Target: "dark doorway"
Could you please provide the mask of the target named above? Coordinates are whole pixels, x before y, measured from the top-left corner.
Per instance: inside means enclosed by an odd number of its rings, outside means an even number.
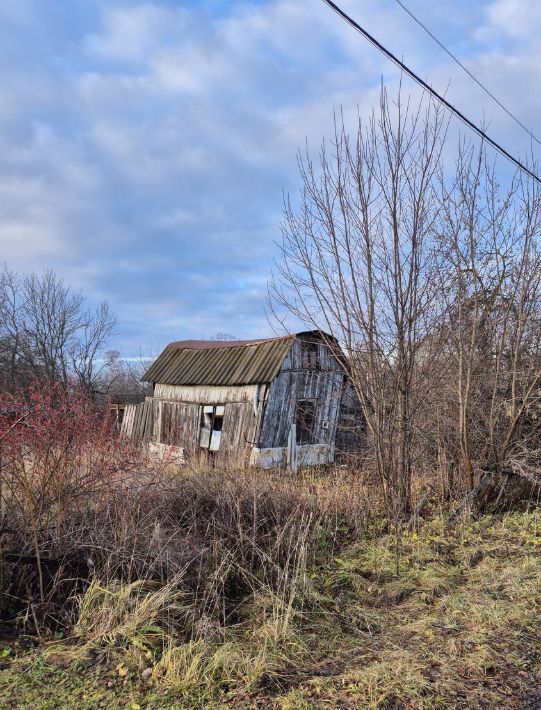
[[[314,444],[315,413],[315,400],[300,400],[297,402],[296,413],[296,440],[297,444]]]

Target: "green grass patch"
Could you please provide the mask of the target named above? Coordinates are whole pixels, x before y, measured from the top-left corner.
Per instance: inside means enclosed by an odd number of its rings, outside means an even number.
[[[205,615],[172,584],[163,586],[140,583],[103,587],[95,582],[80,601],[80,615],[72,638],[24,652],[10,651],[0,658],[0,708],[186,708],[261,707],[302,710],[306,708],[494,708],[541,707],[541,635],[538,622],[541,600],[540,518],[535,511],[495,517],[490,515],[454,530],[447,530],[441,517],[427,522],[418,530],[389,533],[373,530],[332,555],[330,546],[324,544],[315,562],[301,569],[277,592],[259,586],[237,611],[234,623],[225,624]]]

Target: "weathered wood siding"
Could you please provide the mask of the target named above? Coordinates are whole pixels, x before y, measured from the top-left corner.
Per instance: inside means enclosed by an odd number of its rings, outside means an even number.
[[[259,448],[286,447],[291,424],[295,421],[297,401],[305,399],[315,400],[314,444],[332,447],[334,442],[344,379],[344,372],[333,357],[329,348],[322,343],[318,343],[317,367],[307,367],[302,354],[302,343],[295,340],[276,378],[271,384],[265,408],[259,439]]]
[[[187,403],[208,404],[214,404],[218,403],[223,404],[233,402],[252,402],[258,395],[258,391],[259,385],[255,384],[247,385],[228,385],[222,386],[198,385],[194,386],[182,385],[172,385],[156,383],[154,390],[154,398],[172,401],[178,401]]]
[[[160,431],[156,433],[155,440],[161,443],[180,447],[184,449],[184,457],[188,461],[194,458],[199,450],[199,439],[201,408],[198,404],[160,401],[154,401],[160,412]]]
[[[254,440],[258,418],[256,414],[252,403],[230,403],[225,405],[223,425],[219,450],[213,454],[216,462],[233,464],[247,462],[252,447],[250,443]]]
[[[217,463],[240,463],[248,461],[252,443],[257,436],[263,410],[263,403],[257,400],[257,396],[264,396],[265,387],[254,387],[250,401],[229,402],[224,405],[224,418],[219,450],[208,455],[200,446],[202,403],[171,401],[149,397],[145,402],[138,405],[129,405],[123,423],[122,434],[132,438],[182,448],[185,461],[211,460]]]
[[[152,438],[153,432],[153,403],[151,398],[147,398],[144,402],[134,405],[127,405],[125,415],[122,423],[121,434],[138,440],[147,441]]]
[[[248,442],[253,440],[256,433],[257,417],[252,403],[229,403],[224,405],[224,417],[219,450],[215,452],[208,452],[200,447],[201,415],[202,406],[198,404],[169,402],[162,401],[157,403],[161,409],[161,430],[158,438],[154,439],[162,443],[184,448],[184,456],[187,461],[200,459],[217,463],[239,463],[248,458],[251,446]]]
[[[133,423],[135,415],[137,405],[133,404],[126,405],[126,407],[122,423],[120,432],[121,436],[132,437],[133,427]]]

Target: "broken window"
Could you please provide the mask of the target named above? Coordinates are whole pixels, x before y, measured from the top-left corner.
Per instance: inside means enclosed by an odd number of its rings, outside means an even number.
[[[200,447],[215,451],[219,450],[225,409],[224,405],[207,405],[202,408],[200,443]]]
[[[300,400],[297,402],[296,413],[296,440],[297,444],[314,444],[315,424],[315,401],[311,400]]]
[[[304,369],[319,369],[319,351],[317,342],[307,341],[301,341],[301,367]]]

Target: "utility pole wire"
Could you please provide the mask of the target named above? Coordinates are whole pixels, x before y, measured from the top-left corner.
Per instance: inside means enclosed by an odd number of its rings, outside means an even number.
[[[370,34],[331,0],[323,0],[330,8],[388,58],[405,73],[413,79],[432,96],[435,98],[462,122],[518,168],[538,183],[541,184],[541,178],[512,155],[469,119],[435,90],[397,57],[379,42]]]
[[[462,68],[473,81],[510,117],[537,143],[541,145],[541,141],[493,94],[467,67],[463,62],[442,43],[420,19],[417,18],[401,0],[395,0],[401,8],[437,43],[440,48],[444,50],[449,57]]]

